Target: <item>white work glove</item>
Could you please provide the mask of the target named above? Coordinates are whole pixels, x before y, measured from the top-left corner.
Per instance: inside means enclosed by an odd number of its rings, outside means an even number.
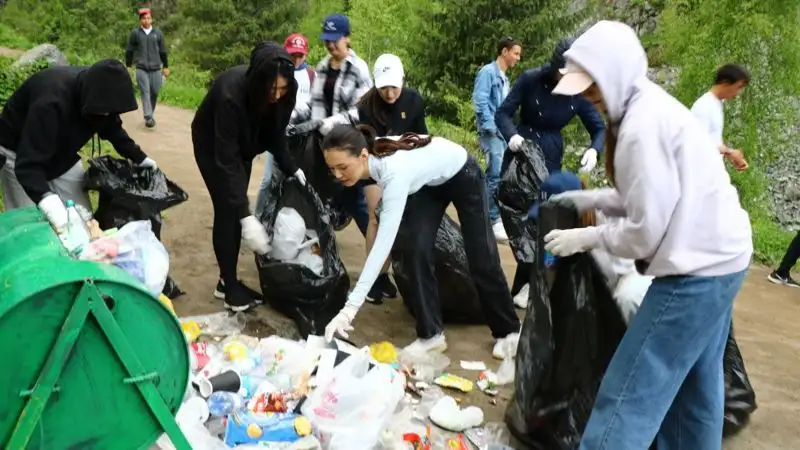
[[[355,317],[359,309],[350,305],[345,305],[342,309],[328,324],[325,329],[325,341],[330,343],[337,334],[344,338],[349,338],[348,332],[354,329],[351,324]]]
[[[56,232],[61,232],[67,229],[68,221],[68,213],[63,201],[58,195],[50,193],[52,194],[46,194],[38,204],[38,206]]]
[[[565,257],[590,250],[598,246],[599,242],[598,232],[596,227],[588,227],[586,228],[580,228],[564,230],[553,230],[544,237],[545,249],[550,252],[555,256],[561,257]]]
[[[319,132],[323,135],[327,135],[337,123],[335,116],[332,116],[322,120],[321,124],[319,128]]]
[[[139,165],[139,167],[144,168],[148,168],[154,170],[158,168],[157,163],[152,159],[148,157],[146,157]]]
[[[264,227],[258,219],[255,216],[251,215],[244,218],[240,221],[242,228],[242,238],[246,246],[257,254],[262,255],[268,253],[271,249],[269,242],[269,238]]]
[[[513,135],[515,136],[512,136],[508,143],[508,145],[509,149],[515,152],[519,151],[521,149],[522,145],[524,142],[524,138],[517,134]]]
[[[556,204],[575,207],[578,213],[583,213],[588,210],[595,209],[595,196],[592,191],[584,190],[573,190],[554,195],[547,200],[550,202]]]
[[[304,173],[302,170],[303,169],[299,169],[294,173],[294,177],[302,184],[300,185],[306,186],[307,180]]]
[[[597,164],[598,154],[597,150],[593,148],[590,148],[585,151],[581,160],[581,164],[582,166],[579,171],[585,173],[591,172],[595,168]]]

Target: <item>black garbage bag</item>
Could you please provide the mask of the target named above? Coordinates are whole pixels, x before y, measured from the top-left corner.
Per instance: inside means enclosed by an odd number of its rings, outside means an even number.
[[[85,185],[87,189],[99,191],[98,206],[93,215],[102,229],[119,228],[132,221],[150,220],[154,234],[160,241],[161,237],[162,219],[161,212],[188,200],[188,194],[173,182],[159,169],[154,170],[139,167],[129,160],[116,158],[108,155],[91,159],[85,178]],[[175,280],[168,276],[162,293],[172,300],[184,294]]]
[[[535,223],[528,219],[528,213],[531,206],[538,197],[542,183],[546,180],[549,175],[542,150],[532,141],[525,140],[519,152],[505,151],[501,172],[501,177],[496,194],[496,198],[504,227],[509,238],[509,244],[518,263],[534,263],[537,238]]]
[[[726,346],[724,356],[725,392],[725,411],[723,433],[725,437],[734,435],[743,429],[749,422],[750,416],[757,408],[756,396],[747,374],[742,356],[734,337],[733,322],[731,327]]]
[[[259,218],[264,225],[268,234],[272,237],[275,222],[278,213],[282,207],[293,207],[304,219],[307,228],[317,232],[323,263],[323,273],[318,275],[306,266],[275,260],[266,255],[256,255],[256,263],[259,274],[261,288],[267,302],[275,309],[292,318],[296,323],[302,337],[306,338],[309,334],[322,335],[325,327],[346,303],[350,282],[346,269],[340,258],[329,213],[316,192],[315,188],[309,184],[303,186],[294,178],[284,178],[276,174],[273,178],[269,189],[270,193],[262,216]]]
[[[541,256],[537,251],[535,269],[531,273],[529,306],[522,327],[516,359],[515,391],[506,411],[505,420],[514,436],[532,449],[551,450],[577,448],[593,405],[597,390],[607,367],[626,329],[625,322],[614,301],[603,274],[589,252],[559,259],[551,269],[545,269]],[[540,208],[537,242],[551,229],[569,229],[578,226],[578,213],[572,209],[545,203]]]
[[[438,286],[438,292],[441,305],[443,322],[454,323],[485,324],[485,316],[482,311],[477,291],[471,276],[464,247],[464,242],[460,226],[446,214],[437,232],[434,250],[435,273]],[[404,222],[399,231],[391,254],[394,277],[398,290],[410,314],[415,317],[415,313],[406,299],[411,295],[411,280],[408,273],[406,258],[407,251],[403,248],[404,236],[414,232],[413,225]]]

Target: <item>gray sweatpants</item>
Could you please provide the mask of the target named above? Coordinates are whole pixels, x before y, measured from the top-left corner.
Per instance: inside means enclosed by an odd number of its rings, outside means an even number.
[[[4,209],[6,211],[35,205],[25,192],[23,188],[18,181],[14,171],[16,157],[15,153],[0,146],[0,151],[6,158],[5,164],[0,170],[0,183],[3,193]],[[88,194],[84,188],[84,169],[80,160],[71,168],[58,178],[49,181],[49,186],[52,191],[61,197],[62,201],[72,200],[91,211],[91,204]]]
[[[147,71],[140,69],[136,69],[136,79],[138,88],[141,96],[143,113],[145,120],[152,119],[158,96],[162,83],[162,74],[160,70],[152,71]]]

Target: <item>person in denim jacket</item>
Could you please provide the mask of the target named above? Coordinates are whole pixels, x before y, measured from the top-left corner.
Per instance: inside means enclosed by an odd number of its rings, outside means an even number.
[[[509,68],[513,68],[519,62],[521,54],[521,47],[512,37],[504,37],[498,43],[496,60],[482,67],[475,80],[472,100],[475,109],[479,139],[479,144],[484,153],[487,164],[486,173],[486,189],[489,208],[489,217],[492,223],[495,237],[498,241],[506,242],[508,237],[502,224],[498,206],[494,197],[499,183],[503,155],[507,146],[495,122],[495,115],[496,111],[510,91],[510,83],[505,73]]]

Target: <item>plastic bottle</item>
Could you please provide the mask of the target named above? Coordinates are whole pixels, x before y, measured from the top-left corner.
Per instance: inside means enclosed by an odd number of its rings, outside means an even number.
[[[244,407],[244,401],[242,397],[235,393],[223,391],[219,391],[211,394],[207,401],[210,414],[215,417],[223,417],[241,409]]]
[[[83,250],[84,246],[88,244],[91,240],[91,235],[88,227],[86,223],[82,218],[73,200],[67,200],[65,203],[68,215],[68,221],[66,233],[66,240],[65,245],[70,252],[79,253]]]
[[[92,220],[93,220],[93,217],[92,212],[87,209],[83,206],[79,204],[75,204],[76,209],[83,220],[83,221],[87,223]]]

